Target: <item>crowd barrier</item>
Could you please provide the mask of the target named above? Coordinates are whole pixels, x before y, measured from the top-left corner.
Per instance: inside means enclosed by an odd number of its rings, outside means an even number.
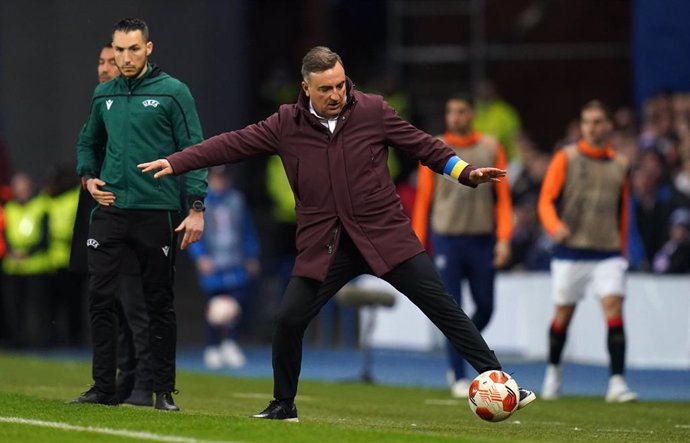
[[[627,295],[624,309],[627,338],[627,364],[632,368],[690,369],[690,276],[658,276],[646,274],[629,274],[627,281]],[[503,273],[498,275],[496,283],[496,308],[491,321],[482,334],[490,345],[499,355],[509,355],[532,360],[545,360],[548,352],[547,331],[553,312],[550,277],[548,273]],[[389,290],[396,296],[396,303],[391,309],[378,309],[376,325],[371,338],[371,346],[379,348],[407,349],[421,351],[439,350],[444,344],[444,339],[438,330],[409,300],[383,280],[365,275],[356,283],[368,288]],[[608,365],[605,322],[599,302],[591,293],[578,304],[568,335],[563,359],[573,362]],[[474,308],[465,287],[463,305],[469,316]]]

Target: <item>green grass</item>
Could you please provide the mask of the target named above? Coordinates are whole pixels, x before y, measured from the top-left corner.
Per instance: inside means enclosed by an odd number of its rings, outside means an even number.
[[[572,397],[553,402],[539,401],[502,423],[485,423],[474,417],[464,401],[453,402],[445,390],[405,388],[338,383],[301,382],[298,400],[300,424],[251,419],[247,416],[264,408],[270,398],[272,383],[266,379],[243,379],[224,376],[181,372],[177,377],[180,391],[175,400],[182,410],[178,413],[166,413],[147,408],[63,404],[87,389],[86,383],[90,378],[90,367],[86,363],[33,358],[0,353],[0,416],[56,422],[77,426],[152,433],[161,436],[177,437],[178,441],[285,442],[447,442],[593,441],[690,442],[690,403],[648,402],[610,406],[600,398]],[[147,441],[138,438],[81,431],[56,429],[0,421],[0,442],[122,442]]]

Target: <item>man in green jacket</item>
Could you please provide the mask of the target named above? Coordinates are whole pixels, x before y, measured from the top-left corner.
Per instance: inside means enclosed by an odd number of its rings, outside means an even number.
[[[176,319],[173,300],[173,272],[177,232],[184,232],[180,249],[200,239],[203,229],[203,201],[206,195],[206,170],[193,171],[185,176],[185,193],[190,207],[188,216],[174,228],[180,217],[181,186],[179,180],[156,180],[137,171],[136,165],[154,156],[169,155],[202,140],[202,133],[193,98],[186,85],[164,73],[147,61],[154,47],[149,38],[147,25],[142,20],[126,18],[116,24],[113,34],[114,58],[122,76],[97,86],[92,99],[90,115],[80,134],[77,146],[77,173],[87,180],[87,189],[100,206],[93,212],[87,242],[89,274],[89,305],[93,347],[93,387],[76,399],[76,403],[115,404],[116,338],[115,295],[123,253],[129,246],[133,249],[141,266],[144,297],[149,318],[155,401],[156,409],[178,411],[171,395],[175,390]],[[105,158],[99,162],[99,151],[106,145]]]

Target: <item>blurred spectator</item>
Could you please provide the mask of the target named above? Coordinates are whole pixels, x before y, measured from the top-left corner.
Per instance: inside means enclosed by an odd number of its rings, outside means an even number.
[[[670,222],[669,239],[655,255],[653,265],[653,269],[655,273],[686,273],[690,271],[690,209],[684,208],[680,208],[675,210],[671,215]]]
[[[674,192],[667,178],[663,158],[655,149],[647,149],[640,153],[638,161],[633,170],[631,181],[630,227],[628,235],[628,256],[631,270],[649,271],[655,254],[660,249],[667,239],[667,232],[659,227],[668,226],[670,215],[674,208]]]
[[[0,204],[6,202],[12,197],[10,183],[11,172],[12,173],[9,160],[7,156],[7,150],[2,135],[0,135]]]
[[[513,204],[513,233],[511,241],[511,256],[507,268],[518,270],[547,270],[549,265],[551,241],[539,222],[536,208],[542,181],[550,159],[549,155],[539,150],[531,139],[526,133],[522,132],[518,137],[517,145],[520,151],[521,163],[520,168],[510,173],[511,178],[511,196]],[[514,161],[512,165],[517,165]]]
[[[208,194],[206,198],[205,233],[201,240],[188,246],[189,253],[196,262],[200,285],[209,302],[216,296],[232,298],[242,307],[248,294],[248,287],[252,279],[256,278],[260,273],[259,252],[259,244],[252,218],[241,194],[232,187],[232,181],[223,166],[210,169],[208,177]],[[238,323],[235,318],[225,324],[217,325],[207,321],[207,340],[203,363],[210,369],[218,369],[225,365],[235,368],[243,366],[247,360],[236,341]]]
[[[55,272],[51,280],[51,285],[54,320],[57,330],[57,336],[55,340],[57,344],[81,345],[84,325],[83,299],[85,279],[83,275],[69,270],[70,253],[73,229],[81,187],[78,179],[73,172],[72,168],[55,168],[46,192],[50,195],[49,220],[50,242],[50,255]]]
[[[51,343],[53,335],[51,327],[51,303],[48,284],[53,268],[50,252],[49,220],[50,200],[46,195],[36,193],[34,182],[28,174],[19,171],[11,179],[12,198],[5,206],[6,237],[7,253],[2,265],[5,275],[5,318],[9,331],[9,344],[16,347],[29,346],[46,346]]]
[[[494,83],[486,78],[478,86],[476,93],[474,128],[481,133],[495,136],[506,150],[507,159],[510,162],[519,158],[519,154],[516,144],[516,139],[521,127],[521,121],[518,112],[508,103],[501,98]]]

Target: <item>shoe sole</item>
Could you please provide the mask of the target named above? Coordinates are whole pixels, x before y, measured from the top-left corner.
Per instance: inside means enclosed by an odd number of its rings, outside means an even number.
[[[531,392],[528,396],[523,399],[520,400],[518,404],[518,408],[516,409],[522,409],[526,407],[530,404],[535,400],[536,400],[536,396],[534,392]]]
[[[609,403],[627,403],[634,402],[638,400],[638,398],[637,394],[631,393],[630,394],[626,394],[618,397],[612,398],[606,398],[606,402]]]
[[[294,423],[299,422],[299,418],[295,417],[296,418],[277,419],[273,419],[261,416],[253,415],[252,414],[251,418],[261,419],[268,420],[280,421],[287,422],[292,422]]]

